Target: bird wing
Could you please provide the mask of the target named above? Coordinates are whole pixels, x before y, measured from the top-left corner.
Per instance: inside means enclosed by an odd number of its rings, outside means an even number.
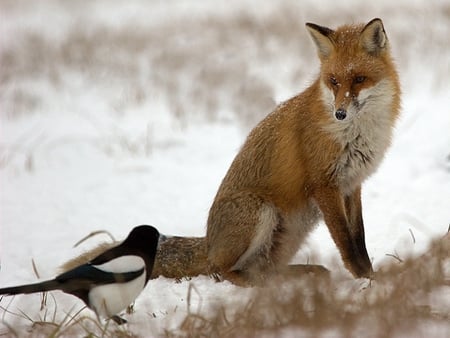
[[[143,268],[137,270],[117,273],[105,271],[97,268],[91,264],[85,264],[80,266],[59,275],[54,279],[66,286],[72,285],[74,289],[78,288],[89,289],[95,286],[114,283],[124,283],[132,280],[138,277],[146,270]],[[72,291],[65,288],[62,289],[68,292]]]
[[[91,303],[89,297],[90,291],[96,287],[111,284],[125,283],[133,280],[145,273],[145,268],[135,269],[131,271],[121,272],[113,272],[102,270],[89,263],[75,268],[59,275],[54,279],[60,283],[60,289],[76,296],[85,302],[85,304],[91,307]]]

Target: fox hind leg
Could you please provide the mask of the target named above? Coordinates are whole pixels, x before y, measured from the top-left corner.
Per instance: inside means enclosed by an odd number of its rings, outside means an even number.
[[[271,259],[270,255],[272,244],[272,236],[279,222],[279,217],[274,207],[265,203],[263,199],[251,193],[242,193],[229,197],[225,197],[215,201],[210,211],[207,230],[207,243],[208,259],[211,272],[221,274],[224,278],[240,284],[259,282],[264,278],[265,273],[271,269],[274,264]]]

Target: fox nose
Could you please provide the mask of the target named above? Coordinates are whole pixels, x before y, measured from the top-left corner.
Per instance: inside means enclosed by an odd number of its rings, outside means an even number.
[[[335,116],[337,120],[344,120],[346,118],[347,114],[346,110],[342,108],[340,108],[335,111]]]

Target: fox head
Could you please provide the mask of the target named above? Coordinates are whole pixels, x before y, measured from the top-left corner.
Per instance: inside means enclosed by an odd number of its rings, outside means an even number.
[[[375,18],[365,25],[346,25],[335,30],[307,22],[306,26],[316,46],[321,63],[320,79],[324,103],[328,107],[336,120],[347,121],[361,114],[368,112],[375,113],[383,111],[392,115],[387,117],[393,120],[396,116],[399,104],[399,88],[397,74],[390,55],[389,44],[381,19]]]

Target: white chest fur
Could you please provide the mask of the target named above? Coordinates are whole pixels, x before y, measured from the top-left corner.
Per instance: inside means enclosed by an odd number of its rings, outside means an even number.
[[[392,104],[393,100],[391,83],[387,80],[383,80],[374,86],[368,89],[362,90],[358,96],[358,105],[349,105],[347,119],[340,121],[334,119],[331,125],[326,128],[341,145],[342,150],[334,166],[330,168],[332,176],[336,178],[344,194],[348,194],[366,178],[376,170],[384,156],[386,150],[389,146],[392,134]],[[331,97],[328,92],[326,96],[324,97]]]
[[[390,135],[387,135],[375,142],[372,140],[360,135],[352,141],[343,146],[343,150],[335,166],[333,173],[338,181],[342,191],[346,194],[350,193],[358,185],[376,170],[380,163],[389,144]]]

